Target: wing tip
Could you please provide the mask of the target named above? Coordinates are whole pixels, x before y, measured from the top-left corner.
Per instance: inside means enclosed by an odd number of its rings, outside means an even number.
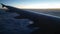
[[[2,8],[6,6],[2,3],[0,3],[2,6]]]

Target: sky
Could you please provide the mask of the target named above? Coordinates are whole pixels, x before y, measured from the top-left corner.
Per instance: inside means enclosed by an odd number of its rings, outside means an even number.
[[[11,6],[24,9],[42,9],[55,8],[60,8],[60,0],[0,0],[0,4],[1,3]]]

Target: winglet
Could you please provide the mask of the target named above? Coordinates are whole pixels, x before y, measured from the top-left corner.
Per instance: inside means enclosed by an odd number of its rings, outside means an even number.
[[[2,8],[6,6],[5,5],[1,3],[2,7]]]

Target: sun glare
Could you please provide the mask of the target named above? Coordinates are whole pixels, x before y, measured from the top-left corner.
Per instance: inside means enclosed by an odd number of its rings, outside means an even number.
[[[60,4],[59,3],[57,4],[58,3],[52,4],[54,3],[50,4],[46,3],[42,3],[40,4],[33,4],[27,5],[15,6],[15,7],[23,9],[44,9],[55,8],[60,8]]]

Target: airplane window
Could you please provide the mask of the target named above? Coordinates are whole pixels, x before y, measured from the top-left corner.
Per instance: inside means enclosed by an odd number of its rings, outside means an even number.
[[[7,34],[8,31],[8,34],[53,34],[56,32],[57,34],[59,30],[60,32],[60,0],[0,0],[0,2],[1,4],[2,2],[2,6],[0,3],[0,27],[0,32],[4,32],[2,33],[5,34]],[[2,8],[2,9],[1,10],[1,8]],[[32,21],[31,22],[31,20],[32,20]],[[5,32],[6,32],[6,33],[5,33]]]

